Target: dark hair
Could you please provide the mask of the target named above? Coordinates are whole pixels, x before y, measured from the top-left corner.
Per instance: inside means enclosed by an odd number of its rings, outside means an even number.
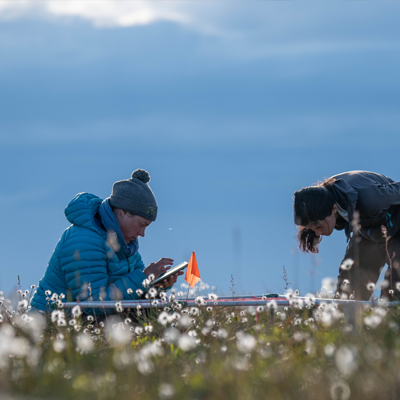
[[[323,220],[331,214],[335,201],[335,197],[332,188],[332,184],[336,181],[333,179],[329,179],[315,186],[307,187],[295,192],[294,195],[294,223],[299,226],[298,238],[300,243],[299,247],[302,251],[307,252],[318,253],[318,246],[322,239],[320,236],[316,236],[313,230],[305,228],[306,225],[316,221]]]

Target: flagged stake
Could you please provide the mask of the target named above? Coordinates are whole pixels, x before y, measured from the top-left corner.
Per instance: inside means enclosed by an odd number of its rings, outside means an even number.
[[[190,259],[189,264],[186,271],[185,280],[189,284],[192,289],[196,283],[200,280],[200,274],[198,268],[198,267],[194,250]]]

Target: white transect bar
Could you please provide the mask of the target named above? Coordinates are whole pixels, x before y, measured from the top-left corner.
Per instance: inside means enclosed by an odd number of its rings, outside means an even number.
[[[269,293],[267,294],[252,295],[234,296],[236,297],[228,296],[218,296],[217,302],[219,300],[232,299],[233,301],[237,301],[241,299],[252,299],[261,298],[265,295],[270,295]],[[273,298],[281,298],[286,299],[286,296],[281,295],[277,295],[277,296]],[[209,300],[208,296],[204,296],[200,295],[198,297],[202,297],[206,300],[210,301],[212,300]],[[186,299],[189,300],[195,300],[197,297],[193,297]],[[180,301],[186,301],[185,297],[178,299]]]
[[[239,306],[243,307],[250,306],[264,306],[269,302],[273,300],[279,306],[291,306],[289,300],[276,300],[272,299],[260,300],[248,300],[242,301],[238,300],[224,301],[216,301],[206,300],[206,304],[197,305],[195,300],[177,300],[188,307],[235,307]],[[78,305],[82,308],[116,309],[116,302],[112,301],[106,301],[102,302],[98,301],[86,301],[84,302],[67,302],[62,305],[66,308],[70,308]],[[169,307],[171,303],[165,302],[160,302],[156,305],[151,304],[151,302],[147,300],[133,300],[131,301],[120,301],[122,308],[135,308],[139,305],[143,308],[160,308]],[[370,305],[378,305],[378,302],[349,300],[342,300],[320,298],[313,300],[316,305],[324,303],[335,303],[343,305],[357,304]],[[400,305],[399,301],[387,303],[391,306]],[[298,297],[296,299],[305,301],[305,298]]]

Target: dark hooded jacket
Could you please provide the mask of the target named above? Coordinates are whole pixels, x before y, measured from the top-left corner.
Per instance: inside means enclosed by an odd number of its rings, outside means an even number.
[[[372,233],[376,227],[375,232],[383,225],[388,228],[388,233],[391,237],[400,229],[400,182],[396,182],[385,176],[377,173],[364,171],[351,171],[336,175],[331,178],[334,182],[331,187],[334,193],[335,199],[341,208],[347,210],[348,214],[349,222],[343,220],[341,224],[334,227],[339,230],[344,229],[349,241],[352,229],[351,224],[354,218],[354,211],[359,211],[359,223],[362,228],[362,234],[370,239],[374,240]]]

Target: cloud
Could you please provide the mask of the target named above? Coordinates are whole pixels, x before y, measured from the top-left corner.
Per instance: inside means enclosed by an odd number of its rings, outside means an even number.
[[[126,27],[138,25],[145,25],[160,21],[169,21],[182,24],[189,23],[188,15],[180,11],[178,6],[172,3],[140,1],[131,2],[121,1],[104,1],[100,2],[92,1],[46,1],[46,11],[50,14],[61,17],[64,16],[78,17],[92,22],[95,26],[102,27]]]
[[[153,24],[159,22],[169,22],[206,35],[220,38],[215,44],[206,43],[208,53],[217,55],[221,52],[220,39],[225,45],[229,41],[230,46],[224,46],[223,52],[233,57],[250,58],[292,56],[324,52],[333,53],[358,49],[373,48],[398,48],[398,29],[393,36],[393,29],[396,24],[395,17],[399,12],[400,4],[384,3],[338,3],[322,2],[318,3],[290,2],[257,2],[169,1],[159,1],[137,0],[133,1],[113,0],[98,1],[94,0],[33,1],[27,0],[2,0],[0,4],[0,19],[14,19],[25,17],[43,18],[58,21],[70,22],[79,19],[87,21],[97,28],[125,28]]]
[[[37,2],[26,0],[19,1],[11,0],[0,1],[0,16],[4,19],[13,19],[33,15],[37,16],[74,17],[90,21],[94,25],[98,27],[126,27],[138,25],[145,25],[160,21],[168,21],[181,24],[185,24],[189,22],[189,17],[184,11],[180,10],[179,3],[163,2],[150,2],[142,0],[132,1],[108,0],[110,1],[52,1],[50,0]]]

